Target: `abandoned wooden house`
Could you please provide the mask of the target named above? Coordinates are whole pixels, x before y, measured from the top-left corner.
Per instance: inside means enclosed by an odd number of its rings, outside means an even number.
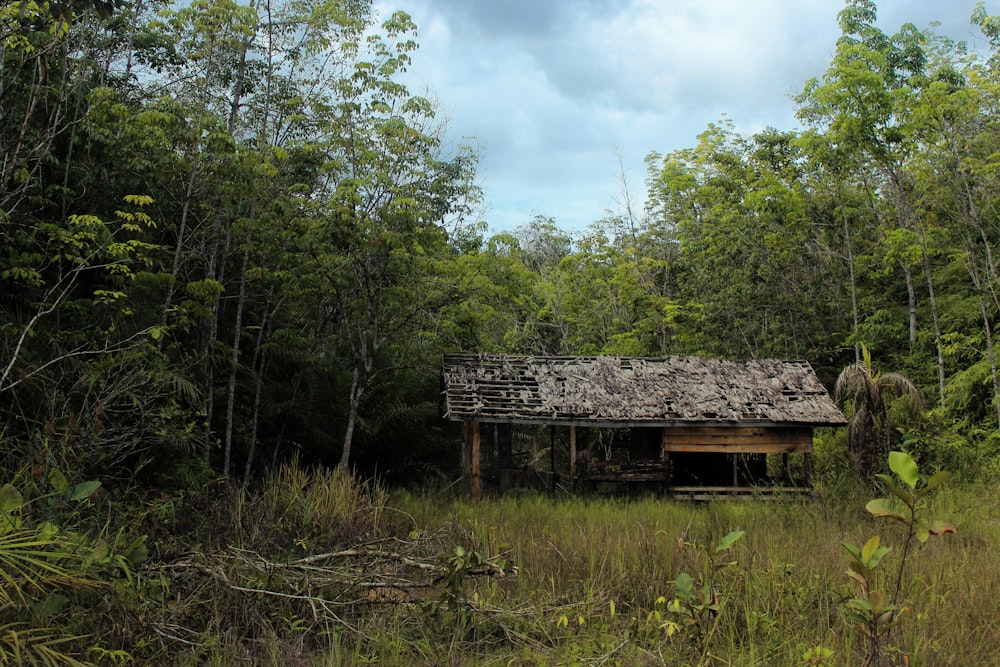
[[[692,357],[645,358],[520,356],[452,353],[444,356],[442,381],[443,417],[463,423],[462,466],[471,479],[473,495],[478,499],[482,493],[521,484],[547,487],[631,483],[650,484],[669,492],[695,497],[723,493],[808,489],[813,428],[845,425],[846,421],[807,362],[762,359],[737,361]]]

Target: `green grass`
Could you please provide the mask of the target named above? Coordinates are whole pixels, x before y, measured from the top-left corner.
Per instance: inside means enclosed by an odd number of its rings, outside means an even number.
[[[876,533],[884,543],[898,547],[902,540],[899,527],[873,518],[863,510],[865,496],[856,492],[847,497],[690,503],[651,498],[634,500],[563,498],[528,495],[490,499],[478,504],[401,492],[390,497],[389,503],[429,531],[448,526],[467,547],[494,554],[508,549],[519,567],[517,577],[481,585],[479,621],[507,639],[499,644],[466,642],[458,664],[564,664],[697,664],[705,648],[707,665],[804,665],[806,652],[818,646],[834,651],[826,664],[852,664],[860,640],[841,618],[840,603],[854,593],[845,574],[849,558],[840,542],[862,543]],[[889,664],[902,664],[903,653],[911,665],[1000,664],[1000,499],[991,487],[948,488],[934,503],[934,512],[957,523],[960,533],[933,539],[913,554],[905,573],[901,603],[908,608],[890,639]],[[696,574],[702,566],[701,552],[688,544],[706,545],[737,528],[748,533],[731,552],[735,564],[721,571],[721,611],[716,631],[706,648],[683,626],[668,638],[663,622],[671,618],[660,597],[674,598],[674,581],[681,570]],[[895,554],[889,556],[888,576],[896,571]]]
[[[871,495],[845,483],[823,486],[816,497],[691,503],[656,497],[618,498],[511,494],[474,503],[455,494],[387,490],[336,473],[283,468],[255,487],[219,484],[177,503],[175,513],[147,511],[132,529],[146,533],[156,524],[151,560],[129,580],[117,579],[95,599],[92,612],[57,617],[80,658],[125,664],[386,665],[581,665],[724,665],[751,667],[861,664],[863,641],[843,617],[843,602],[858,593],[845,573],[851,558],[840,542],[862,544],[873,534],[898,550],[903,540],[900,525],[873,518],[863,507]],[[881,665],[1000,665],[1000,493],[992,484],[947,485],[932,496],[932,514],[957,524],[958,534],[934,537],[914,552],[904,573],[900,604],[906,608]],[[696,628],[670,609],[681,572],[697,578],[705,572],[707,547],[735,529],[746,533],[721,559],[728,564],[715,574],[718,611]],[[899,554],[888,555],[882,590],[891,590]]]

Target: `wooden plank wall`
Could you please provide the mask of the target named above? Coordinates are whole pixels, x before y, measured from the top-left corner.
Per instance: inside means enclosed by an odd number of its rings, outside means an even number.
[[[737,426],[729,427],[699,427],[665,427],[662,432],[664,453],[675,452],[721,452],[734,454],[745,453],[790,453],[795,452],[808,453],[812,452],[812,429],[808,427],[793,427],[785,428]]]

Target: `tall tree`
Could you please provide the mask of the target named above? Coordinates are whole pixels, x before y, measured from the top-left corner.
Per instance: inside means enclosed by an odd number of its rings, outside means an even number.
[[[833,61],[821,78],[809,81],[799,98],[801,119],[825,130],[827,140],[843,154],[843,161],[860,169],[860,180],[868,187],[873,223],[882,228],[887,248],[886,254],[903,273],[908,299],[908,325],[911,354],[919,338],[917,274],[923,273],[934,331],[939,385],[943,390],[945,378],[942,332],[928,248],[926,225],[918,218],[908,164],[920,141],[912,125],[913,108],[926,81],[928,36],[911,24],[905,24],[891,38],[875,26],[876,6],[872,0],[848,0],[838,19],[842,32]]]
[[[312,254],[317,281],[312,282],[331,353],[344,355],[350,378],[339,467],[348,468],[363,398],[380,375],[412,365],[425,328],[434,320],[442,304],[451,298],[449,289],[442,285],[439,260],[448,250],[446,220],[465,215],[469,170],[475,165],[472,154],[445,155],[441,149],[441,127],[435,120],[434,107],[425,99],[411,95],[394,77],[408,64],[416,43],[411,36],[415,26],[405,13],[396,13],[381,25],[383,33],[369,35],[350,74],[340,81],[335,121],[326,140],[324,171],[328,184],[324,199],[313,202],[308,230],[303,241]]]

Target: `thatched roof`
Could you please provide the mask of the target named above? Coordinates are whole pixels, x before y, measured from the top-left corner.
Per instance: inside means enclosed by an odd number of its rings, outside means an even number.
[[[846,421],[806,361],[765,360],[732,361],[694,357],[640,358],[602,357],[548,357],[458,354],[444,356],[443,377],[444,416],[451,420],[592,425],[647,426],[697,424],[773,424],[793,426],[843,425]]]

